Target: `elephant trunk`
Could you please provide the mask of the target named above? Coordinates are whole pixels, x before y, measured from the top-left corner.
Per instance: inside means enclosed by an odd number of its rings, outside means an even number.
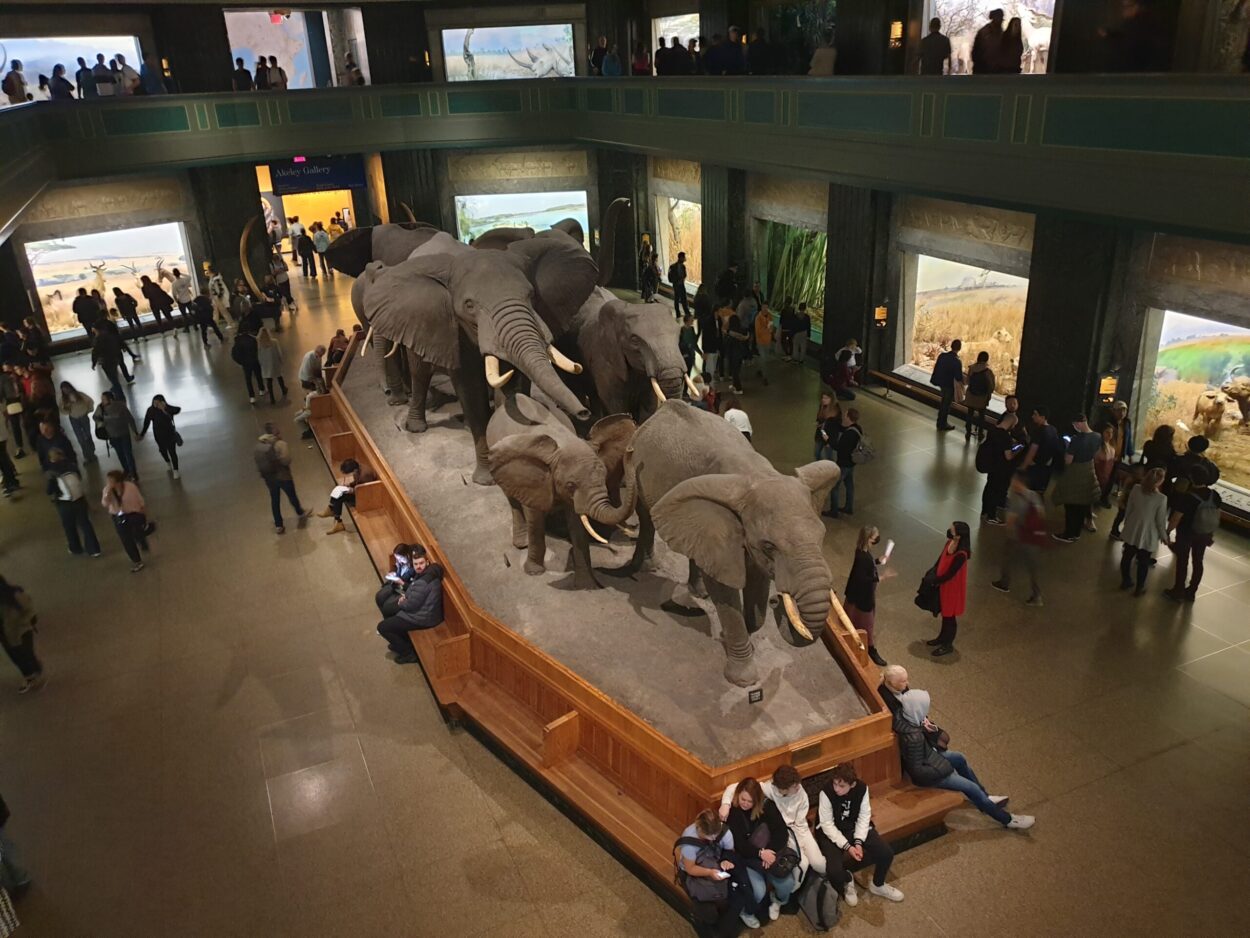
[[[606,525],[615,526],[623,524],[634,512],[636,497],[636,473],[631,460],[626,463],[620,494],[620,506],[614,506],[606,492],[589,506],[587,513],[593,520]]]
[[[655,379],[661,391],[666,399],[674,399],[679,400],[683,397],[685,373],[680,366],[675,368],[665,368],[652,372],[651,376]]]
[[[829,595],[832,583],[828,568],[821,557],[786,564],[784,571],[780,566],[777,572],[777,588],[789,602],[784,603],[787,612],[778,620],[783,637],[792,645],[801,646],[809,643],[805,631],[815,640],[824,631],[831,606]],[[803,629],[798,628],[790,622],[790,615],[796,616]],[[794,583],[794,589],[785,588]]]
[[[539,331],[534,322],[534,311],[527,306],[517,304],[498,311],[493,318],[503,356],[518,367],[546,396],[577,420],[589,420],[590,414],[584,405],[561,380],[548,353],[549,342]]]

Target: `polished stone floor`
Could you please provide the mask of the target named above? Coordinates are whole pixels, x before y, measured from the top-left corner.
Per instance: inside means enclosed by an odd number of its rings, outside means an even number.
[[[250,451],[260,423],[275,418],[295,441],[291,405],[250,407],[229,351],[182,338],[149,340],[132,400],[162,393],[183,409],[183,477],[169,479],[149,439],[139,445],[144,491],[159,527],[147,569],[133,576],[102,511],[93,512],[106,554],[97,560],[70,557],[29,457],[20,463],[27,489],[0,506],[0,573],[27,588],[41,613],[39,648],[50,677],[43,691],[19,698],[15,670],[0,668],[0,789],[14,813],[9,829],[36,881],[19,907],[25,934],[42,938],[113,936],[569,936],[690,934],[680,917],[470,734],[444,725],[417,669],[394,666],[373,634],[375,576],[354,534],[326,537],[322,520],[275,537]],[[1004,833],[968,809],[950,815],[950,834],[899,856],[890,879],[908,896],[900,906],[866,896],[836,930],[864,935],[885,928],[916,935],[1246,934],[1250,923],[1250,542],[1222,532],[1196,605],[1180,608],[1158,596],[1171,561],[1164,557],[1147,596],[1135,601],[1114,590],[1116,551],[1102,533],[1046,553],[1044,610],[990,590],[1001,531],[977,532],[969,606],[954,655],[936,662],[924,653],[935,623],[910,603],[916,581],[937,554],[950,519],[975,520],[979,481],[961,436],[936,437],[929,414],[909,403],[862,394],[862,418],[880,456],[859,470],[855,523],[872,523],[897,542],[894,577],[880,586],[879,647],[933,693],[937,717],[991,788],[1039,819],[1030,833]],[[745,399],[759,447],[785,469],[809,459],[815,375],[778,362],[769,389],[748,380]],[[345,303],[325,283],[302,289],[303,307],[283,342],[292,379],[301,353],[347,319]],[[321,507],[330,479],[320,454],[295,442],[295,476],[306,505]],[[829,524],[828,552],[840,580],[854,542],[850,519]],[[58,373],[96,394],[102,385],[81,354],[58,362]],[[797,920],[784,917],[770,932],[801,935]]]

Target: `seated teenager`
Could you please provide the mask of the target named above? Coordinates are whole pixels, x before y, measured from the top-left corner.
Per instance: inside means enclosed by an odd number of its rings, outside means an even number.
[[[858,904],[858,897],[854,877],[846,867],[854,864],[867,863],[874,865],[874,874],[868,890],[873,894],[896,902],[904,900],[904,893],[884,881],[894,857],[892,849],[880,836],[872,822],[870,801],[867,786],[859,780],[853,766],[847,762],[833,767],[829,781],[819,794],[818,803],[819,822],[816,837],[826,860],[826,879],[841,892],[850,907]]]
[[[768,908],[769,919],[778,919],[782,905],[788,901],[797,884],[796,863],[788,864],[781,853],[788,848],[788,829],[776,805],[766,798],[758,781],[748,777],[738,783],[727,818],[729,828],[733,835],[736,854],[746,866],[752,888],[755,907],[747,910],[750,914],[762,909],[770,886],[774,898]],[[749,928],[751,922],[744,916]]]
[[[778,767],[771,779],[759,782],[765,797],[776,806],[789,831],[797,842],[801,858],[801,869],[804,874],[809,866],[821,873],[825,870],[824,857],[808,824],[807,816],[810,808],[809,798],[801,782],[801,777],[797,769],[788,764]],[[727,820],[738,786],[736,782],[726,788],[721,801],[720,816],[722,820]]]
[[[357,486],[375,479],[374,474],[362,468],[355,459],[348,458],[340,464],[340,475],[331,493],[328,507],[318,513],[318,517],[327,518],[332,516],[335,520],[333,526],[325,533],[330,534],[340,533],[346,530],[342,522],[342,513],[344,506],[355,507],[355,491]]]
[[[739,934],[741,923],[757,929],[760,924],[757,918],[746,911],[747,904],[752,904],[752,889],[744,866],[738,861],[734,851],[734,839],[729,829],[723,826],[715,811],[707,808],[684,830],[674,846],[674,859],[677,869],[677,878],[692,900],[692,915],[696,923],[707,927],[699,934],[710,934],[718,938],[733,938]]]
[[[951,751],[941,752],[932,745],[926,733],[937,729],[929,720],[930,696],[927,691],[910,688],[902,698],[899,712],[895,718],[894,730],[898,738],[903,769],[914,784],[923,787],[937,787],[961,793],[980,811],[1010,829],[1028,829],[1034,825],[1036,818],[1026,815],[1011,815],[1000,806],[1008,800],[1005,796],[991,796],[984,789],[962,753]]]
[[[405,543],[399,543],[392,549],[390,570],[383,578],[383,584],[375,596],[375,601],[381,614],[385,617],[395,616],[399,609],[399,604],[414,575],[411,547]]]
[[[387,640],[389,650],[395,654],[395,663],[408,664],[417,662],[418,658],[408,634],[411,630],[434,628],[443,621],[442,579],[443,571],[440,565],[428,561],[425,548],[420,545],[412,545],[413,577],[400,601],[395,615],[384,618],[377,627],[378,633]]]

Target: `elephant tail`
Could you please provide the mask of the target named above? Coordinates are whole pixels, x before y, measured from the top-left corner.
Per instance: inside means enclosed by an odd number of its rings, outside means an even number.
[[[616,232],[622,218],[631,205],[629,198],[617,198],[611,203],[606,212],[602,229],[597,261],[599,269],[598,285],[605,286],[611,281],[614,270]]]

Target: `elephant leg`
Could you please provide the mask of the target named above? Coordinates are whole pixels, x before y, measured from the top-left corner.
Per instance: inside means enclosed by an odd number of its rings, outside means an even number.
[[[574,589],[598,589],[602,586],[595,578],[591,567],[590,554],[590,539],[576,514],[568,510],[566,517],[571,548],[569,558],[574,574]]]
[[[724,671],[725,679],[738,686],[745,687],[759,683],[758,671],[753,659],[753,645],[744,619],[742,606],[743,598],[740,591],[725,585],[711,577],[707,577],[706,582],[709,594],[715,604],[721,625],[723,643],[727,659]]]
[[[393,406],[399,406],[407,403],[408,397],[404,372],[404,358],[398,352],[386,358],[387,353],[392,350],[392,343],[379,334],[375,334],[373,340],[374,352],[383,358],[383,378],[389,404]]]
[[[635,545],[634,553],[628,567],[631,572],[651,572],[655,570],[654,550],[655,532],[654,524],[648,509],[644,504],[640,496],[637,502],[637,512],[639,520],[638,536]]]
[[[704,582],[702,573],[694,561],[689,560],[688,589],[691,595],[700,599],[705,599],[709,596]]]
[[[537,575],[545,572],[546,538],[546,512],[524,509],[524,517],[527,528],[528,551],[524,567],[525,572],[530,575]]]
[[[743,607],[745,624],[749,634],[753,634],[759,630],[766,621],[768,609],[768,595],[770,580],[768,573],[756,564],[748,560],[746,567],[746,583],[743,590]]]
[[[462,406],[465,422],[474,440],[475,466],[472,476],[474,483],[482,485],[495,485],[488,466],[488,448],[485,437],[487,425],[491,414],[490,389],[485,379],[484,366],[481,355],[462,330],[460,334],[461,352],[461,366],[453,375],[453,381]]]
[[[407,431],[417,433],[425,432],[427,428],[426,415],[426,399],[429,385],[433,375],[433,365],[423,360],[415,351],[407,350],[411,380],[411,389],[409,399],[409,407],[404,426]]]
[[[512,544],[515,549],[526,549],[529,541],[525,510],[521,504],[512,498],[508,498],[511,514]]]

